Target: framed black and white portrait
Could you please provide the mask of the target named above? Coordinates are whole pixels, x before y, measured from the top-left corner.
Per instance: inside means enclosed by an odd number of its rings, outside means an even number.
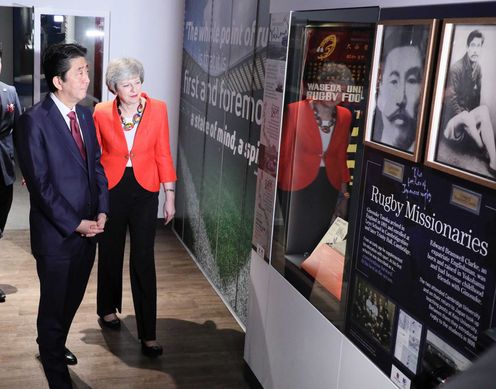
[[[429,166],[492,188],[496,188],[496,148],[495,144],[496,114],[496,18],[478,18],[476,19],[447,19],[443,25],[436,83],[433,101],[425,164]]]
[[[435,35],[437,24],[435,19],[421,20],[384,21],[378,24],[377,28],[372,70],[370,91],[366,122],[365,137],[365,143],[370,146],[415,162],[419,161],[422,135],[425,125],[425,107],[428,97],[428,87],[430,79],[433,48],[435,44]]]

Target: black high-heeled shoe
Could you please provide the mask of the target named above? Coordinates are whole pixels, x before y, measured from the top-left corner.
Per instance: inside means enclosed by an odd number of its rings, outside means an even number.
[[[112,320],[108,321],[104,320],[104,319],[101,315],[100,320],[100,321],[103,326],[113,330],[117,330],[120,329],[121,326],[121,322],[119,318],[116,318]]]
[[[141,350],[142,354],[151,358],[155,358],[163,354],[163,349],[161,345],[147,346],[143,340],[141,342]]]

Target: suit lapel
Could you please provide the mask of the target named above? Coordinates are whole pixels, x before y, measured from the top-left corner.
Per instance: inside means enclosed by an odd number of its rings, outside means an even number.
[[[71,134],[66,122],[61,113],[55,104],[50,96],[47,96],[44,102],[43,101],[43,106],[46,110],[48,119],[52,122],[53,126],[60,136],[60,138],[65,147],[69,150],[72,156],[83,169],[87,170],[86,164],[83,159]]]

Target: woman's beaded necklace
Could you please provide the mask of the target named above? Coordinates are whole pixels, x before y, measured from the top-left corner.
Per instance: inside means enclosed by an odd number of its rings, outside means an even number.
[[[131,122],[127,122],[123,116],[120,108],[118,104],[118,111],[124,131],[129,131],[133,129],[141,120],[143,112],[143,104],[140,99],[140,102],[137,108],[137,112],[133,115],[132,120]]]
[[[331,118],[331,120],[322,120],[322,119],[319,114],[317,109],[314,107],[313,111],[316,122],[320,130],[326,134],[330,133],[331,129],[335,126],[336,119],[334,115]]]

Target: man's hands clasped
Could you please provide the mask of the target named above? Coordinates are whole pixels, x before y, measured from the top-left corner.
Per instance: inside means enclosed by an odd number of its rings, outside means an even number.
[[[82,237],[86,237],[91,238],[104,231],[105,224],[107,220],[107,217],[105,213],[100,213],[96,220],[91,220],[83,219],[79,225],[76,230]]]

